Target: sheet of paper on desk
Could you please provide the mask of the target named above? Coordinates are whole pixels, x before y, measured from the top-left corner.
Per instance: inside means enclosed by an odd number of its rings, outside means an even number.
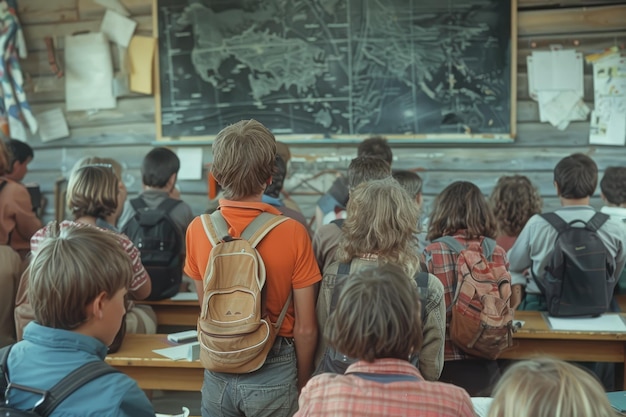
[[[180,360],[193,361],[199,359],[199,342],[194,342],[166,348],[153,350],[153,352],[171,359],[176,361]]]
[[[471,397],[471,399],[474,409],[475,414],[479,417],[487,417],[492,401],[493,403],[493,398],[489,397]]]
[[[156,417],[188,417],[190,414],[190,410],[186,407],[182,407],[182,413],[178,414],[166,414],[156,413]]]
[[[101,33],[89,33],[65,37],[65,82],[67,111],[73,111],[103,109],[111,109],[116,107],[116,100],[112,89],[113,67],[109,43],[105,35]]]
[[[552,330],[583,331],[614,332],[626,332],[626,325],[620,315],[608,313],[598,317],[592,318],[563,318],[547,317],[548,323]]]
[[[174,296],[169,299],[172,301],[198,301],[198,296],[197,292],[180,292]]]

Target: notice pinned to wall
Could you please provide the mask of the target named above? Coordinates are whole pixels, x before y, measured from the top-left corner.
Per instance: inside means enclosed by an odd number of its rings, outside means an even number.
[[[130,91],[148,94],[152,94],[153,78],[154,55],[156,46],[156,39],[150,37],[140,36],[133,36],[129,44],[128,53],[130,77]]]
[[[584,62],[582,54],[572,50],[565,50],[558,46],[552,46],[549,51],[533,51],[532,55],[527,58],[529,94],[539,105],[540,121],[549,123],[561,130],[565,130],[571,121],[586,120],[590,110],[583,101],[584,93],[584,77],[583,68]]]
[[[90,33],[65,37],[65,71],[66,105],[68,111],[92,110],[97,109],[111,109],[116,107],[116,99],[112,88],[113,72],[113,67],[108,38],[102,33]]]
[[[201,147],[182,147],[177,149],[177,154],[180,160],[180,168],[177,177],[180,180],[198,180],[202,178],[202,171],[203,151]]]
[[[615,47],[610,53],[599,55],[593,62],[593,72],[595,108],[592,117],[590,131],[590,144],[621,146],[626,145],[626,53],[620,53]]]
[[[67,137],[69,136],[69,129],[63,112],[61,108],[57,108],[37,114],[36,117],[39,123],[39,135],[42,142],[46,142]]]
[[[101,32],[105,34],[109,40],[116,43],[122,47],[127,48],[138,23],[131,19],[125,17],[111,10],[107,10],[101,25]]]

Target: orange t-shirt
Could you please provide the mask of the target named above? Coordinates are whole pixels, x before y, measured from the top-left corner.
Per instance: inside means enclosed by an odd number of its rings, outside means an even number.
[[[267,276],[266,284],[267,290],[267,307],[271,320],[276,321],[292,289],[306,288],[322,280],[321,275],[313,252],[310,238],[306,229],[295,220],[290,219],[275,227],[258,245],[257,249],[265,265]],[[187,256],[185,262],[184,272],[190,277],[196,280],[203,280],[212,247],[207,237],[200,217],[196,217],[188,227],[186,235]],[[280,211],[268,204],[258,202],[240,202],[223,199],[219,201],[222,214],[229,225],[229,234],[234,237],[239,237],[244,229],[261,211],[279,215]],[[292,337],[295,318],[293,301],[279,331],[279,336]]]

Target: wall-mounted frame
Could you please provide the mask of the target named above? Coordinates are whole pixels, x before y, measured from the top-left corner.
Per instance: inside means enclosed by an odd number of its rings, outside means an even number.
[[[353,0],[339,1],[317,0],[262,0],[153,0],[155,33],[159,37],[156,70],[156,106],[157,140],[175,141],[210,141],[224,126],[243,119],[256,118],[283,140],[355,141],[373,134],[383,135],[392,140],[451,142],[511,142],[516,134],[517,0]]]

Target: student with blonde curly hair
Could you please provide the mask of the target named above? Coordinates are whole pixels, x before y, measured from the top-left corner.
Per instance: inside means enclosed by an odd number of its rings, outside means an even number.
[[[528,177],[521,175],[501,176],[490,196],[490,201],[498,226],[498,231],[496,241],[502,248],[508,251],[512,246],[526,223],[533,215],[541,213],[543,201],[536,187],[533,185]]]
[[[392,178],[363,182],[351,191],[347,207],[347,217],[343,225],[336,261],[325,267],[316,310],[319,325],[322,330],[327,324],[333,298],[340,288],[335,288],[339,277],[346,276],[339,271],[347,266],[351,274],[364,269],[387,264],[398,265],[408,277],[414,277],[420,270],[420,259],[415,236],[419,211],[414,201],[402,187]],[[443,364],[443,347],[445,328],[445,313],[443,299],[443,287],[436,277],[428,275],[426,284],[428,292],[425,302],[424,331],[424,342],[419,359],[419,368],[423,376],[429,380],[438,380]],[[331,370],[325,364],[327,352],[327,344],[325,340],[319,340],[316,355],[317,372]]]
[[[420,350],[423,337],[418,289],[399,266],[385,264],[360,270],[350,275],[339,296],[337,304],[327,323],[327,334],[331,345],[337,350],[359,360],[348,367],[344,375],[324,373],[311,379],[303,389],[299,399],[300,408],[296,416],[303,417],[330,416],[402,416],[415,415],[449,417],[469,417],[474,415],[469,395],[460,388],[445,383],[425,381],[425,377],[406,359],[417,353],[422,358]]]
[[[488,417],[613,417],[618,414],[613,410],[601,385],[592,374],[585,370],[569,363],[557,359],[545,358],[538,358],[519,362],[508,368],[497,385],[493,393],[494,399],[489,410]]]
[[[497,231],[497,223],[490,206],[480,190],[475,184],[465,181],[456,181],[445,188],[435,200],[428,227],[427,240],[432,242],[424,250],[428,271],[436,276],[443,283],[446,309],[446,321],[449,327],[452,316],[452,306],[458,282],[457,269],[458,252],[443,241],[435,241],[443,236],[451,236],[461,245],[466,247],[472,243],[477,243],[482,246],[485,239],[494,239]],[[445,357],[444,366],[440,380],[458,385],[464,388],[473,396],[485,395],[500,375],[497,361],[475,357],[467,353],[451,342],[449,328],[446,328]],[[510,280],[508,272],[509,264],[504,250],[495,243],[491,258],[492,264],[506,267],[506,277]]]

